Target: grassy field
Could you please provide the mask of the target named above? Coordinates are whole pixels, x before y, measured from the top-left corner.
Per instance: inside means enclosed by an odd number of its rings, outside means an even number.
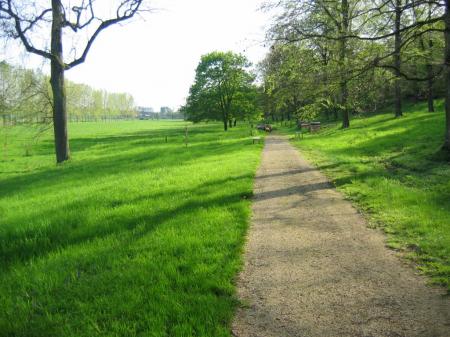
[[[0,336],[230,336],[229,325],[237,303],[233,280],[241,265],[241,250],[249,217],[253,178],[262,145],[252,145],[247,127],[238,127],[224,133],[220,124],[189,125],[189,147],[183,146],[184,122],[129,121],[108,123],[82,123],[70,125],[72,160],[62,165],[55,166],[51,136],[48,132],[34,146],[30,147],[26,128],[17,127],[9,131],[8,153],[0,156]]]
[[[305,155],[330,177],[334,184],[359,206],[368,216],[373,226],[382,227],[388,235],[388,245],[396,249],[404,250],[410,258],[417,262],[421,270],[432,277],[433,282],[444,285],[450,290],[450,159],[438,151],[443,142],[444,126],[443,106],[440,102],[436,113],[426,113],[426,104],[407,106],[405,116],[397,119],[393,117],[392,111],[367,118],[354,119],[350,129],[344,130],[340,128],[340,123],[326,123],[321,132],[314,134],[306,134],[304,139],[292,141]],[[282,128],[281,131],[293,134],[294,129]]]

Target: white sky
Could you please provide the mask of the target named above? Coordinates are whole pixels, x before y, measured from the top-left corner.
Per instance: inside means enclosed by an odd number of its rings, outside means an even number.
[[[266,49],[263,45],[265,28],[269,23],[269,15],[257,10],[263,1],[257,0],[150,0],[148,5],[161,10],[145,15],[145,19],[136,19],[122,26],[110,27],[99,36],[92,48],[85,63],[70,70],[66,74],[67,78],[75,82],[88,84],[96,88],[116,92],[127,92],[133,95],[137,105],[149,106],[158,111],[161,106],[176,108],[183,104],[194,79],[195,69],[202,55],[215,50],[240,52],[246,55],[252,63],[256,63],[263,59]],[[29,64],[33,64],[33,59],[27,58]],[[11,55],[6,59],[11,62]]]

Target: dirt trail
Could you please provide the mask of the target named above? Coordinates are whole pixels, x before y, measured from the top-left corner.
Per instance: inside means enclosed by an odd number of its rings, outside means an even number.
[[[424,278],[419,275],[393,252],[385,247],[383,235],[376,230],[368,229],[362,216],[332,187],[324,176],[305,161],[286,139],[280,136],[268,136],[266,142],[261,164],[256,177],[252,222],[246,246],[244,269],[239,278],[238,286],[239,296],[246,305],[238,311],[232,329],[234,336],[281,337],[326,337],[331,336],[362,337],[450,337],[450,300],[442,289],[426,286]]]

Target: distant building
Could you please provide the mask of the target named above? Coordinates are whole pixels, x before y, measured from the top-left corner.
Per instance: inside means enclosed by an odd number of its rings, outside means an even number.
[[[155,119],[171,119],[173,120],[184,119],[184,115],[174,110],[167,106],[161,107],[160,112],[155,112],[153,108],[149,107],[137,106],[136,109],[137,113],[137,117],[142,120]]]
[[[165,106],[160,108],[160,113],[164,114],[171,113],[174,111],[169,107]]]
[[[140,119],[150,119],[157,118],[157,115],[152,107],[149,107],[137,106],[136,110],[137,110],[139,120]]]

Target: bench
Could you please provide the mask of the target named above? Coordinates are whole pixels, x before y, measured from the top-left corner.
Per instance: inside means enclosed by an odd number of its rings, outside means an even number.
[[[302,129],[308,129],[309,131],[310,127],[310,123],[306,122],[302,122],[299,124],[299,128]]]
[[[310,130],[311,132],[315,132],[320,130],[321,126],[320,122],[312,122],[310,126]]]
[[[256,141],[259,143],[261,139],[261,137],[257,136],[253,137],[252,138],[252,144],[255,144]]]

